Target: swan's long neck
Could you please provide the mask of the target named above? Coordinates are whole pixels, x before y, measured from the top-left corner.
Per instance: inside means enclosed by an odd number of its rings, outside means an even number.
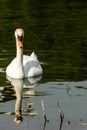
[[[18,45],[18,41],[16,39],[17,52],[16,56],[17,60],[17,65],[22,68],[23,66],[23,48],[20,48]]]

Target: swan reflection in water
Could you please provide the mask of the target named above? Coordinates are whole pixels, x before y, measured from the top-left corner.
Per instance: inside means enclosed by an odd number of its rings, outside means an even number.
[[[15,93],[16,95],[15,110],[15,117],[14,121],[18,124],[22,122],[23,120],[23,116],[22,118],[23,113],[25,115],[33,116],[37,114],[36,113],[34,109],[32,108],[33,106],[32,105],[34,104],[30,103],[28,104],[27,109],[22,111],[22,97],[26,97],[25,98],[34,96],[35,94],[34,89],[32,89],[38,85],[38,83],[42,77],[43,76],[39,76],[39,77],[30,78],[26,79],[14,79],[7,77],[7,79],[11,82],[12,86],[14,86]]]

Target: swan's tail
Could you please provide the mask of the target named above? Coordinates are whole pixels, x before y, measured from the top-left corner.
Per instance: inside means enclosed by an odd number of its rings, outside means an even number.
[[[37,59],[37,55],[33,52],[32,51],[31,57],[35,58],[36,59]]]

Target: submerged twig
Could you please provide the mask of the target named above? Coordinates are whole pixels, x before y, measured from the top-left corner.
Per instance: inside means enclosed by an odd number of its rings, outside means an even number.
[[[78,123],[82,126],[87,126],[87,123]]]
[[[44,125],[43,130],[45,130],[46,124],[46,123],[50,121],[48,120],[47,119],[45,109],[44,103],[42,99],[41,103],[42,105],[42,110],[44,118]]]
[[[58,111],[60,115],[61,118],[64,118],[64,113],[61,108],[59,101],[58,103]]]
[[[42,100],[41,104],[42,102],[42,109],[45,122],[47,121],[46,112],[45,113],[45,108],[43,100]]]
[[[64,113],[61,108],[59,101],[58,104],[58,112],[60,115],[60,119],[61,119],[60,123],[60,127],[59,130],[61,130],[64,118]]]
[[[44,104],[42,99],[42,103],[41,101],[42,105],[42,110],[45,122],[47,120],[46,115]]]
[[[42,105],[42,110],[45,122],[49,122],[49,120],[47,120],[45,109],[44,103],[42,99],[41,103]]]

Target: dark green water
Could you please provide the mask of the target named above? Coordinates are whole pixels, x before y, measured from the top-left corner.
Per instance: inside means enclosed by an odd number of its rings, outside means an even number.
[[[37,0],[33,1],[29,0],[27,1],[22,0],[21,2],[15,0],[14,2],[10,0],[9,1],[3,0],[5,1],[0,1],[0,6],[1,4],[0,11],[0,58],[2,58],[0,65],[1,68],[6,67],[9,63],[15,56],[15,44],[14,33],[15,29],[20,27],[24,29],[25,33],[24,48],[24,52],[25,54],[29,54],[33,51],[35,51],[38,56],[40,61],[43,62],[44,77],[44,81],[46,80],[50,81],[51,80],[56,80],[60,79],[64,81],[68,81],[85,80],[87,79],[87,64],[86,60],[87,50],[87,2],[73,1],[72,2],[64,1],[60,2],[51,0],[47,1],[43,1]],[[4,61],[3,58],[7,58]]]
[[[72,0],[68,1],[64,0],[60,2],[56,0],[20,0],[22,1],[14,0],[16,1],[8,0],[0,0],[0,83],[1,91],[0,89],[1,97],[1,102],[0,111],[10,111],[14,111],[14,107],[10,110],[10,106],[14,104],[14,100],[15,98],[13,88],[12,90],[11,85],[6,78],[5,71],[6,67],[15,56],[16,52],[14,33],[15,29],[20,27],[24,29],[25,33],[24,44],[24,53],[28,55],[34,51],[38,57],[41,63],[43,70],[43,78],[39,81],[39,85],[35,88],[35,92],[36,96],[34,97],[33,102],[37,103],[35,106],[38,112],[40,110],[39,105],[40,107],[40,101],[43,97],[48,103],[49,101],[47,110],[50,109],[48,113],[49,117],[54,120],[57,120],[56,114],[52,114],[52,118],[49,112],[55,111],[56,104],[58,99],[64,104],[64,109],[68,116],[68,120],[73,120],[79,118],[79,121],[82,116],[87,119],[84,112],[84,107],[79,108],[86,105],[86,109],[87,107],[86,100],[87,96],[86,92],[87,88],[87,82],[86,84],[87,76],[87,1],[76,0]],[[0,122],[4,121],[7,122],[7,118],[12,121],[12,116],[10,117],[5,116],[1,115],[2,117]],[[12,129],[16,129],[12,122],[11,122],[11,126],[9,130]],[[52,129],[56,129],[51,125],[45,130]],[[77,129],[82,130],[82,127],[74,126]],[[7,104],[3,103],[12,100],[13,101]],[[52,111],[51,107],[55,105]],[[1,129],[4,130],[4,128],[2,125]],[[56,121],[56,128],[58,128]],[[77,113],[77,117],[74,117],[76,114]],[[71,129],[75,129],[72,126]],[[51,101],[53,102],[51,106]],[[74,116],[72,117],[73,112]],[[23,127],[19,129],[23,129]],[[70,128],[66,128],[68,129],[70,130]],[[73,106],[76,105],[76,109],[75,106]],[[35,126],[33,129],[34,130]]]

